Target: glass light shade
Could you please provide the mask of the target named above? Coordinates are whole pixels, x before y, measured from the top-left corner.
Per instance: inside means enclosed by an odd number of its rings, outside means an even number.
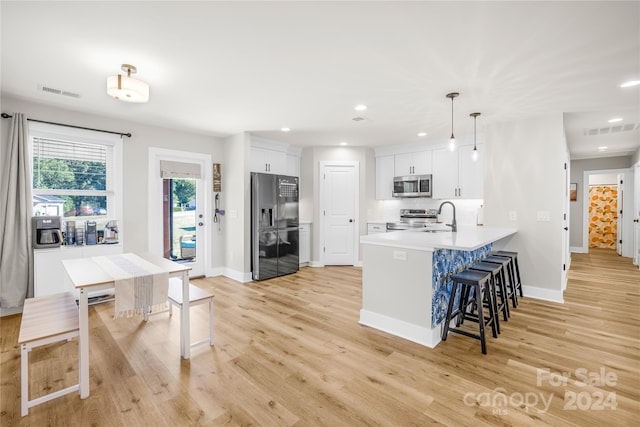
[[[452,134],[451,137],[449,141],[449,149],[450,151],[454,151],[456,147],[455,144],[455,138]]]
[[[474,146],[474,148],[472,152],[472,159],[473,161],[477,161],[479,156],[479,153],[477,147]]]
[[[138,103],[144,103],[149,101],[149,86],[145,83],[125,75],[109,76],[107,82],[107,93],[116,99],[127,102]]]

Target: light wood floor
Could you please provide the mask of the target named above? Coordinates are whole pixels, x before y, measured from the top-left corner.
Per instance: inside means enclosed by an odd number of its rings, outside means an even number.
[[[614,426],[637,425],[640,413],[640,271],[627,259],[605,250],[592,250],[591,255],[574,254],[564,305],[525,298],[507,323],[502,322],[502,335],[488,341],[488,355],[482,356],[478,342],[455,334],[432,350],[357,324],[361,302],[361,270],[348,267],[306,268],[294,275],[258,283],[241,284],[225,278],[200,279],[193,282],[216,293],[216,346],[195,348],[190,361],[179,360],[179,317],[162,314],[145,323],[137,319],[111,319],[113,303],[90,307],[91,371],[91,396],[83,401],[74,393],[30,409],[28,417],[20,418],[20,356],[17,340],[20,315],[1,318],[0,425],[5,426],[176,426],[180,425],[329,426],[383,425],[388,426],[433,425],[545,425]],[[32,390],[59,389],[77,380],[77,341],[64,344],[54,344],[32,352]],[[192,308],[194,339],[206,336],[206,307]],[[593,375],[586,386],[577,381]],[[564,373],[566,384],[559,380]]]

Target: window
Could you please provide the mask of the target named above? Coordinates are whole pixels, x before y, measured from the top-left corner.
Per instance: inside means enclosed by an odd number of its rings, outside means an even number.
[[[30,122],[30,135],[32,139],[33,195],[33,215],[48,215],[61,216],[66,220],[81,220],[114,219],[119,216],[120,196],[117,183],[116,170],[120,170],[118,154],[121,148],[121,141],[119,137],[107,134],[103,136],[93,132],[58,126],[37,124],[33,127]]]

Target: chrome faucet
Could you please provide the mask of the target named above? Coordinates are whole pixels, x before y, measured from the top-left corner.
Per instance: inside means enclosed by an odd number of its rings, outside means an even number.
[[[451,224],[446,224],[446,225],[451,227],[452,228],[451,232],[457,232],[457,228],[456,215],[455,205],[451,202],[449,201],[445,201],[440,204],[440,205],[438,209],[438,215],[441,214],[442,208],[445,204],[449,204],[452,206],[453,210],[453,219]]]

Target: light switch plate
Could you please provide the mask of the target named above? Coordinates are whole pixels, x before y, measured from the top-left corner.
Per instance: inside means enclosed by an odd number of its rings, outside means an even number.
[[[509,211],[509,220],[512,221],[516,221],[517,219],[517,212],[515,211]]]
[[[537,214],[537,221],[542,222],[549,222],[550,220],[550,212],[548,211],[538,211]]]
[[[407,252],[405,251],[394,250],[393,254],[393,258],[396,260],[406,261],[407,259]]]

